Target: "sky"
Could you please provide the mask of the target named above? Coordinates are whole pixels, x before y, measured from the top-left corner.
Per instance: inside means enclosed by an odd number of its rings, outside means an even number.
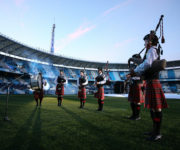
[[[154,30],[162,13],[164,16],[164,31],[165,43],[161,45],[165,53],[161,57],[169,61],[176,60],[180,60],[180,49],[179,45],[180,39],[180,0],[0,0],[0,33],[31,47],[51,52],[50,51],[52,26],[55,22],[56,27],[55,30],[55,54],[78,59],[92,61],[115,63],[127,63],[128,59],[134,54],[138,53],[144,46],[143,37],[151,31],[149,30]],[[157,31],[157,35],[159,35],[159,31]]]

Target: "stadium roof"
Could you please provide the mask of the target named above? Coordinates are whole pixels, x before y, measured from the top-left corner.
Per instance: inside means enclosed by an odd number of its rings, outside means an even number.
[[[34,48],[28,46],[10,38],[0,33],[0,52],[6,53],[7,54],[16,56],[28,59],[42,61],[42,62],[46,62],[52,64],[56,64],[66,66],[81,67],[90,68],[94,68],[101,67],[105,68],[106,64],[107,63],[95,62],[94,62],[82,60],[71,58],[66,57],[58,55],[52,54],[49,52],[44,51]],[[127,64],[119,63],[110,63],[108,66],[109,69],[127,69],[128,67],[128,65]],[[175,67],[180,66],[180,60],[176,61],[171,61],[167,63],[167,67]]]

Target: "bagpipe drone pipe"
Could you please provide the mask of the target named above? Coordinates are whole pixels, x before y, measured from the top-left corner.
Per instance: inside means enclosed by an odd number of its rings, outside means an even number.
[[[164,54],[163,53],[162,47],[161,46],[158,40],[157,46],[158,48],[157,47],[157,51],[159,58],[157,60],[153,61],[152,66],[146,71],[149,72],[153,73],[158,72],[164,70],[166,66],[166,60],[164,59],[160,59],[160,55]],[[146,49],[144,47],[138,54],[134,54],[132,57],[128,59],[128,65],[129,69],[133,69],[134,65],[138,65],[142,63],[144,59],[142,59],[140,54]],[[161,15],[161,16],[157,25],[154,31],[150,31],[150,37],[155,35],[159,27],[160,27],[160,35],[158,39],[162,38],[161,39],[161,43],[165,43],[165,41],[163,33],[163,19],[164,15]],[[145,53],[146,54],[148,49],[147,48]]]

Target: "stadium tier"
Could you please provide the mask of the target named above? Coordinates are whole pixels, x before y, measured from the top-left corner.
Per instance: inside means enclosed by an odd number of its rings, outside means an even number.
[[[65,87],[65,94],[77,94],[77,80],[80,74],[80,70],[86,68],[86,74],[88,77],[89,83],[87,87],[87,92],[92,93],[95,89],[94,84],[94,80],[97,75],[97,67],[105,68],[107,63],[84,61],[65,57],[56,55],[40,50],[27,46],[9,38],[4,35],[0,34],[0,94],[7,94],[7,86],[11,84],[10,92],[14,94],[30,94],[33,92],[30,88],[30,76],[36,75],[40,72],[42,73],[44,78],[47,82],[45,89],[46,94],[55,94],[56,80],[59,73],[59,69],[64,70],[65,75],[68,80],[68,82]],[[167,62],[167,66],[166,70],[160,72],[160,80],[162,84],[164,92],[180,92],[180,61],[171,61]],[[118,93],[127,92],[127,90],[124,90],[124,81],[128,72],[128,65],[119,63],[111,63],[108,65],[109,69],[109,75],[111,83],[110,85],[105,85],[105,93]],[[23,76],[17,80],[15,79],[21,76]],[[24,77],[24,72],[26,74]]]

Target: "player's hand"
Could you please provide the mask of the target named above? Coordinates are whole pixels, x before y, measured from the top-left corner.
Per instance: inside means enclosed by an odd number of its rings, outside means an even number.
[[[136,74],[134,71],[134,69],[130,69],[130,72],[131,76],[135,76]]]
[[[131,76],[132,75],[128,74],[126,76],[127,79],[131,78]]]

